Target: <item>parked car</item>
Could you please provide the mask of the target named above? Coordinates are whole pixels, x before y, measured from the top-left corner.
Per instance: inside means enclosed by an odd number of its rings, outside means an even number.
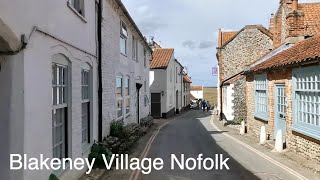
[[[196,102],[191,102],[190,105],[190,109],[194,109],[198,107],[198,103]]]

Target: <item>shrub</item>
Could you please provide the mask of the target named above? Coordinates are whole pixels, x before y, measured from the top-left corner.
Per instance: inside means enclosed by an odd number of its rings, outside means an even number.
[[[236,118],[232,121],[231,122],[230,124],[235,125],[241,125],[241,122],[245,120],[242,118]]]
[[[56,175],[52,174],[49,176],[49,180],[59,180]]]
[[[116,137],[120,137],[119,138],[123,136],[124,128],[124,123],[121,121],[113,121],[111,122],[110,131],[110,136]]]
[[[88,158],[91,163],[94,157],[95,159],[94,168],[105,168],[105,163],[104,163],[102,155],[104,154],[106,158],[107,161],[109,162],[111,158],[112,154],[112,153],[105,145],[94,143],[91,148],[91,152],[88,157]]]

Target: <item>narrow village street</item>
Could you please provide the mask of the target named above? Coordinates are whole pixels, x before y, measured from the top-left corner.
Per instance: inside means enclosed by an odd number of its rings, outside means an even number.
[[[288,163],[289,167],[280,164],[282,163],[286,164],[285,160],[281,160],[284,162],[277,162],[277,160],[270,160],[251,150],[225,135],[225,133],[233,135],[227,131],[222,131],[213,125],[211,112],[204,112],[197,110],[192,110],[178,117],[162,128],[153,142],[147,157],[153,158],[162,158],[165,165],[163,169],[159,171],[154,170],[148,175],[144,175],[140,172],[140,179],[165,180],[163,179],[173,180],[177,179],[181,180],[194,179],[251,179],[269,179],[274,180],[281,179],[285,180],[302,179],[317,179],[317,175],[305,169],[299,167],[292,163]],[[231,170],[214,170],[209,171],[196,169],[192,171],[186,170],[180,170],[176,163],[174,171],[170,169],[170,158],[171,154],[175,154],[178,158],[183,153],[186,159],[190,157],[197,158],[199,154],[203,154],[203,158],[212,157],[214,160],[215,154],[223,154],[223,158],[230,158],[227,163]],[[272,157],[272,152],[264,152],[265,156]],[[260,145],[255,143],[248,145],[252,147]],[[281,165],[276,165],[278,163]]]

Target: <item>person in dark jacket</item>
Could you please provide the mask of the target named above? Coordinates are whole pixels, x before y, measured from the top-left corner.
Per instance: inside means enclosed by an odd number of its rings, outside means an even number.
[[[205,100],[203,100],[201,104],[203,111],[204,112],[207,106],[207,104]]]

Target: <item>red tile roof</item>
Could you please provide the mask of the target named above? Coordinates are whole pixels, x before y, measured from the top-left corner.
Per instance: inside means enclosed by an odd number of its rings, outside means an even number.
[[[169,64],[170,61],[174,53],[174,49],[172,48],[156,48],[153,53],[150,65],[151,70],[152,69],[166,69]]]
[[[290,48],[283,51],[273,56],[260,64],[257,65],[249,70],[249,72],[253,72],[260,71],[273,68],[280,67],[288,65],[291,65],[303,62],[315,60],[315,59],[320,57],[320,36],[314,36],[316,37],[309,38],[300,42],[297,43]]]
[[[236,31],[232,31],[234,32],[222,32],[221,40],[222,46],[234,37],[238,32]]]
[[[184,75],[183,78],[183,82],[190,83],[192,83],[191,79],[186,75]]]
[[[203,91],[202,86],[190,86],[190,90],[193,91],[202,91],[202,89]]]
[[[312,35],[319,34],[320,32],[320,3],[300,3],[298,9],[304,13],[304,21],[305,31],[305,35]]]

